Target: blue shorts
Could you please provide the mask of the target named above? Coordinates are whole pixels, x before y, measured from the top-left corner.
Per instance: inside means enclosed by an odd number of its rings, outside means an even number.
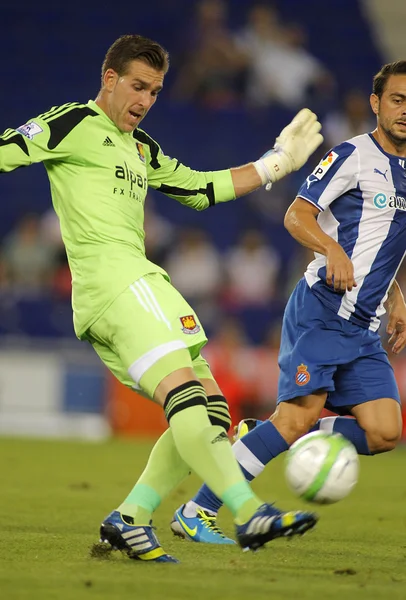
[[[364,328],[344,319],[325,306],[313,293],[303,278],[297,285],[287,304],[283,320],[279,358],[280,374],[278,388],[278,403],[319,391],[328,391],[326,408],[339,414],[348,414],[350,407],[380,398],[392,398],[400,403],[399,393],[393,370],[381,342],[379,334]]]

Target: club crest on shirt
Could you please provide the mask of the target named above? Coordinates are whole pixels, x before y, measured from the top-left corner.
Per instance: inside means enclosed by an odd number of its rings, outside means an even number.
[[[188,334],[195,334],[199,332],[201,328],[197,323],[194,316],[193,315],[190,315],[186,316],[180,317],[180,320],[182,325],[182,329],[183,333]]]
[[[43,130],[37,123],[33,122],[29,122],[17,128],[16,131],[18,132],[29,139],[32,140],[34,136],[42,132],[43,132]]]
[[[295,377],[295,383],[300,386],[306,385],[310,380],[310,375],[306,368],[308,368],[305,364],[301,364],[297,367],[297,371]]]
[[[145,163],[146,160],[145,155],[144,147],[142,143],[138,142],[136,142],[136,145],[139,157],[141,161],[141,162]]]
[[[320,180],[321,180],[339,156],[335,151],[331,151],[325,158],[321,160],[312,173],[308,176],[307,180],[307,187],[309,188],[310,184]]]

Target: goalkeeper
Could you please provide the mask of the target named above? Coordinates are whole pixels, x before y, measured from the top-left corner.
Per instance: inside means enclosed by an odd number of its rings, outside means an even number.
[[[322,140],[316,116],[306,108],[282,131],[274,148],[257,161],[240,167],[212,172],[197,172],[164,155],[156,142],[138,126],[158,98],[168,67],[168,53],[158,44],[137,34],[120,37],[109,49],[103,62],[101,88],[96,100],[83,104],[75,102],[53,108],[15,129],[8,129],[0,138],[0,173],[43,161],[50,181],[53,204],[59,218],[72,276],[72,303],[76,336],[89,342],[105,364],[122,383],[144,394],[163,408],[170,427],[155,444],[143,474],[125,500],[102,522],[100,538],[134,558],[146,561],[177,562],[163,551],[150,524],[151,516],[163,499],[192,470],[200,476],[232,512],[236,526],[236,536],[241,546],[256,549],[275,537],[302,533],[314,525],[318,517],[308,512],[283,512],[257,498],[246,481],[233,455],[226,433],[230,424],[227,403],[200,353],[207,340],[202,326],[194,311],[171,285],[168,275],[145,257],[143,221],[145,197],[149,186],[194,209],[201,210],[246,194],[263,185],[270,185],[303,165]]]

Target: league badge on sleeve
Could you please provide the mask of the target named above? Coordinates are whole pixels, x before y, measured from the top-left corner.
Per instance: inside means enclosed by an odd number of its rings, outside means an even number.
[[[321,180],[339,156],[335,151],[331,151],[326,157],[322,159],[311,174],[307,179],[307,186],[309,189],[310,184],[317,180]]]
[[[17,128],[16,131],[18,132],[29,139],[32,140],[34,136],[42,132],[43,132],[43,130],[37,123],[33,122],[29,122]]]
[[[307,384],[310,380],[310,375],[308,371],[307,370],[307,365],[301,364],[297,367],[297,371],[295,377],[295,382],[298,386],[302,386]]]
[[[197,323],[195,319],[194,315],[190,315],[186,316],[180,317],[180,320],[182,324],[182,329],[183,333],[188,334],[195,334],[199,332],[201,328],[200,327]]]

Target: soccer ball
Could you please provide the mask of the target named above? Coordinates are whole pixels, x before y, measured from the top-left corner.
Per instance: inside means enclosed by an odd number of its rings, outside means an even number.
[[[359,461],[357,451],[351,442],[338,433],[331,434],[320,431],[316,431],[300,438],[291,446],[287,454],[285,475],[289,486],[296,495],[307,501],[321,504],[334,503],[346,497],[357,483],[359,471]]]

